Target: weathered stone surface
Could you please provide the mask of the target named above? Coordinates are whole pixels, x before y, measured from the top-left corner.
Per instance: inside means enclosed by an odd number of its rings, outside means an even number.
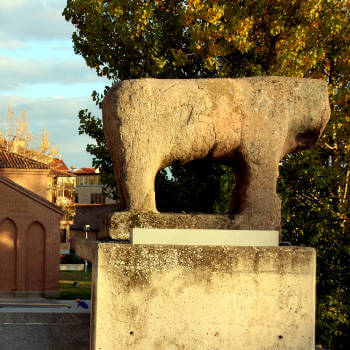
[[[236,171],[236,186],[233,192],[231,211],[234,215],[236,224],[242,224],[258,229],[277,229],[280,225],[280,200],[276,193],[276,184],[279,162],[288,152],[308,148],[316,142],[329,119],[330,111],[326,82],[320,80],[277,77],[255,77],[238,79],[168,80],[149,79],[124,81],[113,86],[109,91],[102,104],[105,137],[112,159],[120,196],[121,209],[134,210],[141,212],[156,212],[154,188],[154,181],[157,171],[175,162],[185,163],[194,159],[208,156],[220,160],[231,161]]]
[[[202,214],[194,213],[190,214],[170,213],[146,213],[131,211],[124,211],[122,212],[116,212],[106,218],[104,225],[104,229],[98,233],[98,239],[103,239],[130,240],[130,235],[133,228],[146,228],[191,229],[250,229],[249,225],[238,225],[226,214]]]
[[[91,327],[91,349],[147,350],[192,349],[249,350],[314,350],[315,302],[315,250],[311,248],[281,247],[226,247],[137,245],[108,243],[96,243],[93,262],[93,278]],[[93,243],[81,241],[81,245]]]

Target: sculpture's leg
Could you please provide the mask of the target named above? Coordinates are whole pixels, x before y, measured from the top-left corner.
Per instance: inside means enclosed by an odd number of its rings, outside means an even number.
[[[114,171],[115,175],[118,193],[118,197],[117,206],[118,210],[125,210],[127,206],[126,199],[125,191],[126,191],[123,175],[123,173],[121,170],[121,166],[116,166],[118,167],[113,167],[116,169]]]
[[[125,201],[124,210],[133,210],[141,212],[157,212],[155,198],[154,182],[158,168],[146,160],[134,159],[130,159],[126,167],[124,164],[123,170],[118,172],[119,189]]]
[[[231,212],[235,221],[241,228],[260,229],[265,229],[273,227],[280,230],[281,207],[280,200],[276,192],[276,184],[278,176],[278,160],[269,158],[267,154],[259,159],[255,159],[249,154],[241,154],[239,157],[236,175],[236,185],[233,194],[231,205]]]

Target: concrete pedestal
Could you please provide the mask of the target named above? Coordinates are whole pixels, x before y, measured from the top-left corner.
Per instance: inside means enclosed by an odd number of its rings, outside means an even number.
[[[315,326],[315,250],[311,248],[279,247],[188,246],[174,245],[149,245],[85,242],[78,243],[77,254],[93,262],[93,279],[91,325],[91,350],[173,350],[177,349],[190,350],[313,350],[315,346],[314,332]]]

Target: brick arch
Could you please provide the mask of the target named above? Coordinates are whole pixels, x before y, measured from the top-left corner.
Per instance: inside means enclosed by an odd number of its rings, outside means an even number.
[[[16,289],[16,252],[17,232],[17,228],[14,222],[11,219],[7,218],[0,221],[0,290],[5,291],[12,291]]]
[[[27,229],[24,237],[25,259],[25,289],[28,291],[41,291],[44,289],[45,257],[45,243],[46,233],[45,229],[41,223],[36,221],[29,225]]]

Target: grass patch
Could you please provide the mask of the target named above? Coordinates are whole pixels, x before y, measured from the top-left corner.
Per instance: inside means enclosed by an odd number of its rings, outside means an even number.
[[[60,280],[75,281],[90,281],[91,283],[92,278],[92,274],[91,270],[86,271],[88,272],[80,271],[60,271]]]
[[[60,271],[60,282],[59,280],[60,298],[58,299],[65,300],[73,300],[77,298],[84,300],[91,299],[91,281],[92,275],[91,271],[83,272],[85,271]]]

